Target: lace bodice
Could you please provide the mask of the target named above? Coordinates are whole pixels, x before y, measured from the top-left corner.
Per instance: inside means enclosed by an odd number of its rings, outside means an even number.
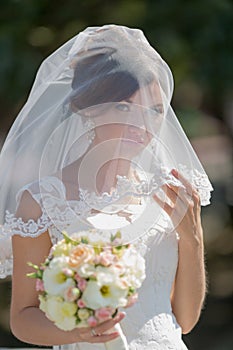
[[[147,231],[145,235],[137,238],[134,243],[146,260],[146,278],[139,292],[139,301],[132,307],[127,309],[127,317],[120,323],[128,341],[130,350],[180,349],[187,349],[181,339],[181,330],[172,312],[170,300],[170,294],[176,271],[178,259],[178,237],[172,227],[168,217],[164,212]],[[46,212],[42,209],[42,216],[36,221],[31,220],[25,223],[21,218],[15,218],[11,213],[6,213],[6,221],[1,238],[2,243],[0,252],[1,256],[0,274],[3,276],[11,273],[12,259],[9,235],[18,234],[35,237],[48,229],[53,244],[62,237],[59,227],[62,227],[68,231],[72,232],[76,224],[75,217],[79,219],[79,230],[86,230],[88,221],[80,220],[91,210],[83,201],[72,201],[67,205],[65,189],[57,178],[50,179],[43,184],[43,191],[36,193],[35,183],[22,189],[21,194],[26,188],[37,202],[41,204],[41,197],[43,193],[43,201],[47,200]],[[69,350],[105,350],[104,345],[99,345],[84,343],[61,346]],[[107,219],[107,214],[96,213],[89,215],[89,222],[93,223],[100,228]],[[139,216],[143,208],[137,205],[128,205],[130,220],[134,221]],[[152,204],[147,210],[147,215],[136,223],[140,230],[148,226],[146,220],[154,215]],[[129,217],[111,214],[112,222],[116,221],[116,226],[127,227]],[[53,214],[53,223],[50,218],[49,214]]]

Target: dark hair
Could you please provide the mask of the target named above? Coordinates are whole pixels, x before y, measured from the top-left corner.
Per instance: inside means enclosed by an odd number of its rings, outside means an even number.
[[[107,53],[90,54],[83,58],[78,59],[75,66],[72,84],[73,91],[70,97],[70,103],[78,109],[81,110],[96,105],[111,102],[118,102],[130,98],[139,88],[141,84],[146,85],[153,81],[154,76],[152,72],[141,64],[139,59],[135,58],[133,62],[126,57],[122,57],[116,51]]]

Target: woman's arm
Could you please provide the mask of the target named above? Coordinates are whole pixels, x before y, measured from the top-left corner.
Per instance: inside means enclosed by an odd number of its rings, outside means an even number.
[[[187,240],[181,236],[179,240],[179,261],[173,290],[171,296],[171,302],[174,315],[175,314],[177,321],[180,325],[184,334],[189,333],[195,325],[199,319],[205,296],[206,292],[206,285],[203,242],[202,234],[200,231],[200,237],[194,237],[193,239]]]
[[[59,329],[50,321],[47,318],[43,312],[39,309],[38,294],[35,287],[35,279],[30,279],[25,275],[32,271],[27,264],[29,261],[35,264],[39,264],[44,261],[50,250],[51,246],[50,238],[48,232],[46,232],[35,238],[15,236],[12,239],[14,261],[12,281],[11,321],[11,327],[12,331],[16,337],[25,342],[40,345],[50,346],[60,344],[66,344],[78,342],[88,342],[95,343],[106,342],[116,338],[119,335],[115,332],[104,336],[102,333],[112,328],[115,324],[123,319],[124,314],[120,313],[112,320],[107,321],[100,325],[95,327],[95,332],[101,336],[92,336],[90,328],[81,328],[66,332]],[[33,200],[28,192],[23,195],[17,215],[25,221],[29,218],[36,219],[40,214],[40,209],[37,203]],[[27,215],[23,212],[24,203],[29,203],[31,200],[30,206],[27,205],[28,211]]]
[[[204,256],[203,235],[200,213],[201,210],[199,197],[197,192],[183,176],[175,171],[171,172],[182,182],[185,188],[164,185],[164,190],[171,201],[169,204],[162,202],[156,195],[154,198],[170,216],[173,222],[175,228],[180,237],[178,245],[179,255],[178,265],[176,275],[171,294],[171,301],[173,312],[177,320],[181,327],[184,334],[190,332],[197,322],[199,318],[205,297],[206,291],[206,282]]]

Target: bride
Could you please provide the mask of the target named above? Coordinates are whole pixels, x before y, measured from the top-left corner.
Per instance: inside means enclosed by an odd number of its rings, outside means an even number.
[[[187,349],[180,336],[191,331],[199,319],[206,291],[203,238],[203,233],[200,214],[201,206],[209,204],[211,184],[172,110],[170,103],[173,87],[171,71],[158,53],[151,47],[140,30],[113,25],[88,28],[66,43],[45,60],[39,70],[28,100],[11,129],[1,153],[0,168],[1,198],[0,202],[1,218],[1,258],[0,271],[1,277],[12,274],[11,328],[15,336],[25,342],[45,346],[64,346],[77,350],[106,349],[104,344],[120,335],[111,329],[119,322],[128,342],[130,350],[169,349]],[[146,278],[139,292],[138,302],[124,313],[119,311],[114,318],[92,328],[80,328],[65,332],[56,327],[39,308],[38,293],[35,287],[35,281],[26,277],[31,270],[27,263],[40,264],[49,253],[51,246],[62,238],[61,231],[66,230],[69,234],[94,228],[104,240],[110,233],[120,229],[125,243],[133,242],[146,260]]]

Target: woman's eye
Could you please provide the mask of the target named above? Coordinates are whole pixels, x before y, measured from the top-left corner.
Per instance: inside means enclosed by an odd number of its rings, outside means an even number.
[[[127,103],[118,103],[116,106],[117,109],[124,112],[129,112],[130,110],[130,105]]]
[[[148,112],[150,115],[159,115],[163,114],[164,110],[163,111],[163,106],[158,105],[158,106],[151,107]]]

